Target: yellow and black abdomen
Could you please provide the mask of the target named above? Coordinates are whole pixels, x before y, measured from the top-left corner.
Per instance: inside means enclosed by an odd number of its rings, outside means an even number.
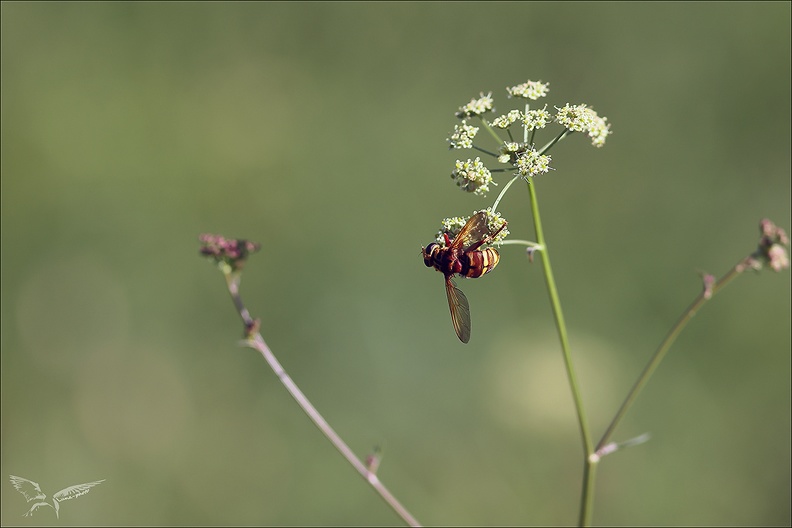
[[[493,247],[478,251],[472,251],[464,254],[460,259],[462,263],[462,269],[460,274],[469,278],[477,278],[489,272],[496,267],[499,261],[499,254]]]

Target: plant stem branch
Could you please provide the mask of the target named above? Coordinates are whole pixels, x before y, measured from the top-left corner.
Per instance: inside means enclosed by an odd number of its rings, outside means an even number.
[[[496,144],[500,145],[503,141],[483,116],[479,116],[480,121],[481,125],[485,128],[495,141]]]
[[[248,337],[247,345],[259,351],[289,393],[301,408],[338,451],[373,488],[406,524],[413,527],[422,526],[410,513],[390,492],[378,478],[354,453],[321,415],[286,372],[268,346],[259,332],[255,331]],[[244,322],[246,328],[251,329],[256,327],[256,323],[250,316],[241,299],[239,292],[239,273],[234,273],[225,273],[228,288],[235,306]]]
[[[506,184],[499,194],[491,209],[492,212],[495,213],[497,212],[497,208],[501,200],[507,191],[510,187],[520,176],[516,175]]]
[[[597,445],[597,450],[601,449],[609,440],[618,425],[654,372],[678,336],[705,302],[739,275],[745,266],[743,261],[735,266],[721,278],[714,283],[711,289],[702,291],[677,320],[653,355],[627,396]]]

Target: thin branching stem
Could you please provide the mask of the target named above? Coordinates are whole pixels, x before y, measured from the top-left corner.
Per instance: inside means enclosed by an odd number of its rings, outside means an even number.
[[[501,144],[503,141],[497,133],[487,121],[481,116],[479,116],[481,124],[493,138],[497,144]]]
[[[565,137],[574,132],[569,130],[570,129],[565,129],[556,136],[556,137],[545,145],[540,149],[539,149],[537,153],[541,155],[545,153],[557,143]]]
[[[479,147],[475,145],[472,145],[472,148],[486,154],[490,156],[495,157],[498,155],[493,152],[489,151],[483,148]]]
[[[246,344],[261,353],[278,378],[292,397],[318,428],[339,452],[372,487],[406,524],[413,527],[422,526],[410,513],[391,493],[371,470],[361,461],[321,415],[286,372],[268,346],[259,332],[255,331],[250,334]],[[246,328],[250,329],[255,328],[256,324],[243,304],[239,291],[239,274],[233,272],[225,274],[228,288],[235,306],[244,322]]]
[[[497,208],[501,200],[507,191],[514,182],[521,176],[516,175],[507,183],[499,194],[491,209],[493,213],[497,212]]]
[[[582,505],[580,517],[580,526],[588,526],[591,520],[593,499],[594,477],[597,465],[605,448],[617,426],[635,401],[637,397],[682,331],[706,301],[740,274],[745,268],[744,261],[734,267],[710,287],[703,290],[681,315],[653,355],[628,394],[597,445],[593,454],[587,458],[584,470]],[[635,439],[621,444],[628,445],[645,441],[645,434]]]
[[[742,262],[730,270],[721,278],[715,282],[711,289],[704,289],[682,314],[667,334],[665,338],[657,349],[638,379],[635,383],[597,445],[597,450],[601,449],[609,440],[618,425],[654,372],[678,336],[706,301],[740,274],[745,267]]]

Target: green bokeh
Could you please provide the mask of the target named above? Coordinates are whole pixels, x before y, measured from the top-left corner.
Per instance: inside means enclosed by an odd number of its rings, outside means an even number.
[[[107,479],[87,496],[62,505],[60,525],[388,525],[400,521],[313,428],[255,352],[235,346],[243,331],[217,271],[197,257],[199,232],[256,239],[265,245],[245,269],[242,294],[283,366],[359,455],[383,446],[380,477],[417,518],[427,525],[562,525],[576,522],[582,454],[540,267],[529,265],[517,246],[504,247],[497,272],[462,285],[472,305],[474,335],[466,347],[453,336],[440,275],[424,267],[419,253],[446,216],[463,215],[493,202],[461,193],[448,178],[455,157],[446,144],[458,106],[491,89],[499,111],[515,107],[503,89],[530,79],[550,82],[549,106],[586,102],[610,120],[614,133],[603,150],[574,135],[552,150],[554,171],[537,181],[540,203],[592,429],[598,435],[665,332],[700,289],[699,271],[721,274],[756,246],[758,221],[765,216],[790,229],[790,3],[2,3],[2,524],[53,523],[48,513],[22,520],[26,505],[7,480],[10,473],[40,482],[46,494],[78,482]],[[790,525],[790,275],[749,273],[698,313],[616,434],[619,441],[650,431],[651,442],[605,459],[598,473],[595,522],[604,525]],[[500,204],[514,237],[533,239],[526,191],[518,186]]]

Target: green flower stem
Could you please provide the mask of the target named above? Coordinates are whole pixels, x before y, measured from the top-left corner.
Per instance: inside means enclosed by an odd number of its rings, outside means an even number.
[[[488,155],[495,157],[497,157],[497,154],[494,153],[483,148],[473,145],[472,148]]]
[[[479,116],[481,124],[490,134],[495,140],[496,144],[500,145],[504,142],[497,133],[483,117]]]
[[[541,155],[544,154],[557,143],[564,138],[574,132],[569,130],[570,129],[565,129],[552,140],[541,148],[537,153]]]
[[[593,509],[594,488],[597,465],[597,461],[592,460],[592,456],[587,456],[584,465],[582,490],[578,526],[583,527],[591,526],[591,520]]]
[[[580,519],[580,526],[588,526],[590,519],[591,506],[593,499],[593,487],[595,468],[589,461],[590,456],[593,452],[591,439],[586,419],[579,387],[572,362],[566,327],[556,286],[551,267],[548,249],[544,237],[538,205],[537,194],[533,182],[529,179],[528,187],[537,242],[542,248],[540,252],[549,296],[563,353],[564,361],[572,393],[585,453],[584,462],[584,475],[581,500]]]
[[[516,175],[507,183],[499,194],[491,209],[492,212],[495,213],[497,212],[497,208],[501,200],[507,191],[510,187],[520,176]]]
[[[711,289],[702,291],[683,313],[668,333],[654,354],[634,385],[597,445],[597,450],[601,449],[609,440],[612,434],[656,369],[678,336],[705,302],[739,275],[746,267],[744,260],[734,267],[721,278],[714,283]]]
[[[375,490],[407,525],[420,528],[420,524],[410,513],[390,492],[372,471],[362,462],[357,457],[311,403],[286,372],[268,346],[259,332],[250,332],[245,344],[261,353],[278,378],[293,398],[318,428],[339,452]],[[241,299],[239,292],[239,273],[235,272],[225,273],[227,285],[233,301],[247,329],[255,329],[258,325],[250,316]]]

